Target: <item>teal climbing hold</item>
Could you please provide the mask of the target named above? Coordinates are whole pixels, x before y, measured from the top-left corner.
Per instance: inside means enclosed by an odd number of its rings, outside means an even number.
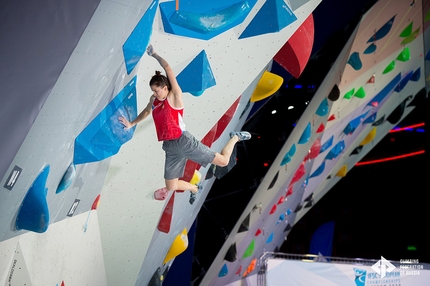
[[[290,149],[284,157],[283,160],[282,160],[280,165],[283,166],[288,163],[290,162],[296,151],[296,147],[294,143],[290,148]]]
[[[188,92],[195,96],[199,96],[207,89],[217,84],[211,68],[205,51],[203,49],[191,62],[190,64],[183,69],[177,77],[177,80],[183,92]]]
[[[46,186],[47,179],[50,171],[50,166],[48,165],[44,167],[44,168],[34,181],[27,192],[22,203],[17,216],[15,226],[17,230],[27,230],[38,233],[44,233],[48,229],[50,217],[49,212],[47,200],[46,198],[48,190]]]
[[[312,131],[311,125],[312,124],[308,123],[300,138],[298,142],[298,144],[304,144],[308,142],[311,136],[311,129]]]
[[[360,70],[362,67],[362,63],[358,52],[353,52],[350,56],[347,62],[347,63],[351,65],[351,67],[355,70]]]
[[[376,51],[377,47],[373,42],[371,45],[369,45],[363,53],[364,54],[370,54]]]
[[[329,111],[329,104],[327,98],[324,98],[322,102],[320,104],[316,112],[316,114],[322,117],[323,116],[327,115]]]

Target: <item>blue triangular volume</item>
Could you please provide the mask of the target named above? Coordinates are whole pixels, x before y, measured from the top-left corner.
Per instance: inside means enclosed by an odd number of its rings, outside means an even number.
[[[218,277],[223,277],[227,275],[228,273],[228,269],[226,264],[224,264],[218,275]]]
[[[251,21],[244,31],[240,36],[239,39],[256,36],[269,33],[279,32],[284,28],[297,20],[297,18],[290,8],[285,3],[283,0],[267,0],[263,5],[255,16]]]
[[[377,95],[372,98],[367,105],[369,106],[373,106],[375,104],[379,105],[393,90],[398,83],[400,82],[401,78],[401,74],[399,73],[392,79],[390,83],[387,84]]]
[[[213,74],[205,51],[203,49],[192,61],[187,67],[185,67],[177,77],[177,80],[183,92],[188,92],[196,96],[200,96],[206,89],[216,85],[216,82]]]
[[[350,135],[353,133],[363,120],[366,115],[367,115],[368,111],[367,112],[361,115],[350,121],[344,129],[343,132],[346,135]]]
[[[425,60],[430,61],[430,50],[426,53]]]
[[[368,43],[376,42],[376,41],[381,39],[387,35],[391,29],[392,26],[396,16],[398,15],[395,15],[388,21],[373,35],[369,39],[367,42]]]
[[[327,155],[325,159],[327,160],[331,160],[335,159],[344,149],[345,147],[345,143],[342,139],[342,141],[338,142],[330,151]]]
[[[118,119],[121,115],[131,122],[137,115],[136,85],[137,77],[135,76],[111,102],[101,111],[75,139],[74,154],[74,158],[73,165],[82,164],[92,162],[100,161],[109,157],[117,153],[122,145],[131,139],[134,133],[135,127],[128,129],[124,129]]]
[[[128,38],[123,45],[123,49],[124,59],[127,71],[127,74],[130,74],[137,64],[144,53],[149,43],[152,31],[152,27],[158,5],[158,0],[154,0],[150,5],[145,13],[141,19],[131,33]]]
[[[323,163],[311,174],[310,178],[316,177],[320,175],[324,171],[325,167],[325,163],[323,160]]]
[[[410,79],[410,80],[415,82],[419,81],[421,74],[420,66],[413,74],[411,78]]]
[[[413,74],[413,72],[411,71],[406,74],[406,75],[400,82],[396,87],[395,90],[397,92],[401,92],[403,89],[407,84],[411,78]]]
[[[377,115],[377,113],[375,112],[370,115],[372,116],[370,116],[363,121],[363,124],[367,124],[374,123],[376,119]]]
[[[30,187],[22,203],[17,216],[16,221],[16,230],[27,230],[39,233],[42,233],[46,231],[49,225],[49,220],[50,218],[47,200],[46,198],[48,190],[46,186],[47,179],[50,171],[50,167],[51,166],[47,165],[38,176]]]
[[[333,143],[334,136],[333,135],[321,146],[320,150],[320,154],[322,153],[330,147],[331,147],[331,146]]]

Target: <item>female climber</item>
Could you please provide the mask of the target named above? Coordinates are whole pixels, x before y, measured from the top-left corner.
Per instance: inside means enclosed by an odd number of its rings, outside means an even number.
[[[119,120],[127,130],[143,120],[152,112],[158,140],[163,142],[162,148],[165,152],[165,166],[164,175],[166,188],[168,191],[181,190],[190,190],[192,195],[199,193],[199,187],[188,182],[178,179],[183,177],[187,159],[191,160],[205,167],[210,163],[222,167],[227,166],[234,147],[237,142],[244,140],[249,140],[251,137],[250,133],[245,131],[237,132],[231,132],[229,140],[220,153],[215,152],[210,149],[199,141],[185,129],[185,125],[183,121],[183,116],[184,106],[182,98],[182,91],[176,79],[174,72],[166,60],[156,53],[152,45],[149,45],[147,49],[148,55],[156,59],[164,70],[167,77],[163,75],[158,71],[152,77],[149,84],[153,94],[144,110],[131,122],[123,117],[119,117]]]

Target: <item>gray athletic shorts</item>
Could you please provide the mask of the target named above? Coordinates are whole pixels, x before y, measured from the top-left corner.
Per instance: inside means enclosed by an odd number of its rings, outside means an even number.
[[[164,179],[168,180],[181,178],[184,174],[186,163],[188,159],[197,163],[204,167],[205,167],[213,161],[215,157],[215,152],[210,149],[210,148],[199,141],[187,131],[183,131],[181,137],[175,140],[163,141],[162,147],[166,154]]]

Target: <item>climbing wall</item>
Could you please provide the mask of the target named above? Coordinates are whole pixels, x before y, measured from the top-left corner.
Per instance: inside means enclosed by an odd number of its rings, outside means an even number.
[[[203,192],[192,202],[188,191],[169,192],[164,200],[156,200],[153,193],[164,186],[163,172],[164,156],[150,117],[131,130],[124,130],[117,120],[120,115],[132,120],[146,105],[150,96],[149,79],[161,66],[144,52],[149,43],[168,61],[184,91],[186,130],[218,152],[227,141],[229,132],[241,128],[254,104],[273,95],[283,82],[280,77],[270,72],[272,60],[276,60],[295,77],[299,77],[309,58],[314,35],[312,13],[321,1],[299,0],[200,1],[102,1],[87,6],[56,6],[53,1],[40,7],[53,22],[34,30],[36,35],[55,27],[65,27],[64,32],[51,34],[65,49],[57,61],[27,61],[48,75],[33,81],[23,80],[18,76],[25,67],[25,62],[7,67],[8,93],[14,99],[4,104],[17,113],[25,105],[29,110],[22,116],[30,121],[22,124],[17,120],[17,129],[26,131],[12,139],[0,195],[0,257],[0,284],[11,282],[32,285],[160,285],[175,258],[188,248],[188,232],[214,181],[210,168],[188,162],[183,179],[202,182]],[[385,1],[380,1],[365,15],[307,108],[205,276],[202,285],[240,285],[242,279],[251,284],[255,282],[259,257],[266,251],[272,251],[281,245],[296,221],[359,161],[389,130],[415,107],[425,88],[424,63],[427,54],[422,33],[426,32],[428,5],[419,1]],[[27,27],[7,36],[22,35],[26,39],[33,35],[23,33],[37,22],[39,13],[10,4],[5,11],[12,15],[26,15]],[[55,54],[39,47],[30,53],[38,59]],[[9,52],[28,53],[20,50],[20,43],[7,40]],[[30,94],[35,102],[14,97],[14,85],[20,94]],[[66,20],[85,14],[84,25]],[[9,122],[2,134],[14,123]]]
[[[260,258],[264,251],[271,251],[281,246],[296,222],[333,186],[341,179],[398,123],[426,96],[425,87],[423,36],[423,11],[420,1],[403,1],[395,2],[386,0],[377,2],[364,16],[335,62],[262,181],[248,205],[219,252],[215,260],[202,281],[202,285],[240,285],[241,281],[249,277],[252,285],[257,285],[255,260]],[[282,62],[282,53],[274,58]],[[283,48],[290,52],[291,47]]]
[[[321,1],[292,1],[294,5],[281,1],[220,1],[216,3],[197,1],[177,2],[171,1],[102,1],[84,7],[86,14],[73,5],[59,7],[49,1],[40,8],[52,22],[43,22],[41,29],[31,29],[31,22],[38,23],[38,13],[25,13],[27,26],[15,33],[4,34],[9,52],[20,51],[13,35],[28,39],[56,27],[66,27],[62,33],[50,34],[67,49],[59,66],[50,66],[38,61],[44,56],[57,55],[33,44],[31,55],[37,60],[28,62],[49,74],[34,81],[11,76],[25,69],[25,62],[10,66],[11,71],[5,73],[12,86],[41,87],[30,91],[16,88],[20,95],[31,94],[32,98],[20,100],[20,104],[33,108],[20,117],[27,119],[25,133],[11,150],[2,181],[0,217],[0,251],[2,258],[0,284],[10,281],[35,285],[48,284],[69,285],[144,285],[160,281],[175,257],[187,247],[187,234],[215,178],[208,178],[208,169],[189,163],[183,179],[190,180],[198,169],[204,190],[191,205],[188,191],[170,193],[164,201],[154,200],[154,191],[164,186],[163,174],[164,154],[156,138],[151,117],[131,130],[124,130],[118,121],[119,115],[133,119],[146,104],[151,94],[147,81],[161,66],[144,52],[148,44],[152,43],[156,51],[170,63],[184,92],[186,130],[218,152],[227,141],[231,130],[240,129],[248,115],[254,100],[272,95],[282,83],[281,78],[269,72],[273,57]],[[68,26],[67,18],[75,19],[77,14],[86,16],[85,25]],[[20,15],[27,10],[11,4],[4,9],[11,15]],[[52,261],[62,269],[53,274]],[[88,262],[98,266],[89,274]],[[16,96],[12,96],[10,107],[16,106]],[[67,31],[73,41],[66,41]],[[19,53],[10,58],[20,58]],[[38,99],[32,105],[30,99]],[[74,253],[86,253],[80,257]]]

